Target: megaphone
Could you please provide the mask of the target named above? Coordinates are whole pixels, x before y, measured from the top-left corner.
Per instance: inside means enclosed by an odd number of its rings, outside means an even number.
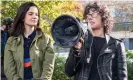
[[[81,22],[80,20],[75,17],[70,15],[65,14],[63,15],[62,15],[56,18],[53,23],[52,26],[51,30],[52,36],[57,46],[60,46],[66,48],[70,48],[74,46],[84,34],[89,28],[90,33],[92,31],[91,28],[87,27],[89,26],[84,24],[86,24],[85,22]]]

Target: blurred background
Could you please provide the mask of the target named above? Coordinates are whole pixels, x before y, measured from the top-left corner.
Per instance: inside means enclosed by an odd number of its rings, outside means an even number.
[[[52,38],[51,33],[50,31],[52,23],[59,15],[64,14],[69,14],[77,17],[81,19],[82,21],[82,16],[84,8],[86,5],[88,3],[92,1],[99,1],[100,3],[108,5],[109,9],[111,12],[112,16],[113,16],[115,21],[113,29],[110,35],[118,39],[124,40],[123,41],[124,43],[126,48],[127,54],[128,73],[129,80],[133,80],[133,1],[122,1],[116,0],[118,1],[112,1],[92,0],[56,0],[26,0],[28,1],[32,1],[36,3],[39,6],[40,10],[41,20],[41,24],[40,26],[43,30],[45,32],[51,36],[51,40]],[[69,49],[67,48],[62,48],[54,44],[54,48],[56,52],[56,57],[55,68],[52,80],[72,80],[64,74],[64,65],[69,52]],[[5,17],[9,17],[14,18],[14,15],[15,17],[18,6],[27,1],[19,0],[9,0],[11,1],[5,0],[7,1],[1,1],[0,4],[0,16],[1,22],[0,20],[0,25],[2,25],[2,21]]]

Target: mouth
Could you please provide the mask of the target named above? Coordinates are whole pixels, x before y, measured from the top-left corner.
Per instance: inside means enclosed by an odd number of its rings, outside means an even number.
[[[37,21],[38,20],[33,20],[31,21],[36,23]]]

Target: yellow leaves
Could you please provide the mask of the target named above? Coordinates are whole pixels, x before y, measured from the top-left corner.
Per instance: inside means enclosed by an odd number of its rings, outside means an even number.
[[[35,3],[39,6],[41,14],[41,19],[42,17],[41,22],[41,26],[43,26],[42,29],[49,34],[50,34],[50,30],[52,22],[59,16],[63,14],[67,14],[81,18],[82,16],[82,12],[83,8],[82,5],[74,1],[40,1],[42,2],[38,1]]]
[[[79,15],[80,14],[81,15],[83,10],[83,6],[80,4],[74,1],[64,1],[66,2],[59,3],[59,4],[54,6],[54,9],[58,12],[60,12],[60,14],[69,14],[75,16]],[[77,16],[80,17],[82,16]]]
[[[56,18],[60,15],[63,14],[69,14],[77,17],[82,18],[82,16],[83,6],[79,3],[75,1],[71,0],[73,1],[68,1],[62,0],[64,1],[51,0],[53,1],[47,0],[30,0],[32,1],[39,7],[40,11],[41,24],[40,25],[43,30],[49,34],[50,34],[50,30],[52,22]],[[25,1],[21,0],[23,1],[6,1],[2,2],[2,4],[0,8],[4,13],[1,14],[1,15],[3,18],[8,16],[13,17],[16,15],[17,9],[22,3],[27,2]]]

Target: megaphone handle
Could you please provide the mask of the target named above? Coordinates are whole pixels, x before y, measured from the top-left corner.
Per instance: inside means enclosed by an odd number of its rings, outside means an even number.
[[[85,52],[86,62],[89,63],[92,56],[92,55],[91,52],[92,54],[91,50],[92,52],[91,48],[93,43],[93,36],[89,34],[91,33],[86,32],[84,35],[84,44],[83,45],[85,49]],[[88,38],[88,36],[90,37],[92,38]],[[90,41],[90,45],[89,43]],[[91,40],[88,40],[89,39]]]

